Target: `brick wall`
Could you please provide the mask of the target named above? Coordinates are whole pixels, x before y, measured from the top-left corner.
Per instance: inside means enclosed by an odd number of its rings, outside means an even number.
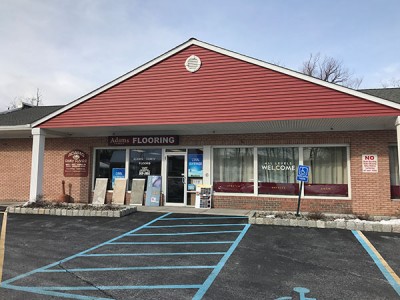
[[[44,171],[43,188],[43,192],[45,199],[50,200],[58,199],[62,194],[62,180],[65,180],[66,192],[69,193],[69,184],[72,184],[71,195],[75,202],[80,202],[87,203],[91,193],[93,151],[94,147],[101,147],[107,145],[107,138],[47,138],[45,144]],[[64,177],[64,155],[69,152],[76,149],[86,152],[89,157],[89,175],[86,177]]]
[[[180,136],[180,146],[225,145],[281,145],[350,144],[351,200],[323,199],[302,199],[302,211],[317,211],[343,213],[353,212],[358,214],[385,215],[394,215],[400,213],[400,201],[394,201],[390,199],[390,187],[388,146],[396,143],[396,131],[365,131],[361,132],[292,133],[226,135]],[[72,182],[72,196],[76,202],[88,202],[91,197],[93,147],[107,147],[107,138],[47,138],[45,148],[44,173],[43,192],[46,199],[57,199],[61,194],[61,181],[65,179],[68,192],[68,184]],[[29,195],[29,184],[31,152],[31,140],[2,140],[2,156],[8,159],[1,159],[1,178],[4,183],[0,187],[0,200],[21,199],[25,200]],[[214,200],[214,207],[223,208],[237,208],[267,210],[296,210],[297,198],[287,198],[243,196],[227,196],[215,195]],[[76,178],[63,176],[63,156],[68,152],[75,149],[83,150],[90,155],[89,177]],[[361,158],[363,154],[378,154],[379,173],[362,173],[362,163]]]
[[[0,201],[26,201],[29,197],[31,166],[31,157],[32,139],[0,139]]]
[[[283,198],[263,197],[248,197],[244,196],[240,197],[222,196],[214,196],[214,208],[231,208],[255,210],[278,211],[296,211],[297,207],[297,198],[287,199]],[[313,212],[318,211],[329,213],[352,213],[352,201],[348,200],[306,199],[302,198],[301,203],[301,211]]]

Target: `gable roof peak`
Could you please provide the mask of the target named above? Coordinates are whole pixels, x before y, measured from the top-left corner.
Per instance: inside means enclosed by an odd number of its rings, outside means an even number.
[[[381,98],[342,86],[324,81],[320,79],[306,75],[302,73],[276,65],[257,59],[229,50],[204,42],[192,37],[192,38],[155,58],[131,71],[89,93],[66,105],[59,110],[37,121],[32,125],[35,127],[48,120],[64,112],[101,93],[126,80],[140,73],[165,60],[192,45],[195,45],[211,51],[255,65],[297,78],[306,81],[338,91],[347,94],[363,99],[371,101],[386,106],[400,110],[400,104]]]

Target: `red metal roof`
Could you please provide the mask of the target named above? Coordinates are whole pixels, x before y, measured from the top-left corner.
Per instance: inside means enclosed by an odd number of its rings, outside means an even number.
[[[145,125],[178,124],[264,121],[275,120],[293,120],[323,118],[340,118],[370,116],[398,116],[400,110],[368,100],[254,64],[196,45],[192,45],[121,82],[50,119],[38,126],[44,128]],[[202,61],[201,69],[194,73],[188,72],[183,64],[190,55],[197,55]]]

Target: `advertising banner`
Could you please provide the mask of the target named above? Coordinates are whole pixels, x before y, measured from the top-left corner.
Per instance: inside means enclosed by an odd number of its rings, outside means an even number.
[[[123,168],[113,168],[112,171],[112,188],[114,188],[115,179],[118,178],[125,178],[125,169]]]
[[[146,198],[145,205],[148,206],[160,206],[161,186],[162,179],[161,176],[148,176],[146,194]]]
[[[188,154],[188,177],[203,177],[203,155],[201,154]]]

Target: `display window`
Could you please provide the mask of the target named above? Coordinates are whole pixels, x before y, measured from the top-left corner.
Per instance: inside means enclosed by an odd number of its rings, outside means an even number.
[[[310,166],[309,181],[304,187],[304,196],[335,196],[348,197],[348,181],[347,158],[347,147],[305,147],[303,150],[303,164]]]
[[[147,180],[147,177],[151,175],[152,176],[154,175],[161,176],[162,149],[130,149],[129,172],[129,177],[128,190],[131,190],[132,179],[143,179]],[[147,186],[147,182],[145,182],[145,186]]]
[[[215,148],[213,152],[213,181],[214,191],[218,192],[237,193],[254,193],[254,148]]]
[[[107,189],[112,191],[113,187],[113,184],[116,178],[125,178],[125,164],[126,150],[114,149],[97,149],[95,153],[95,178],[108,178],[108,182]]]
[[[294,147],[278,147],[274,148],[257,148],[258,162],[258,194],[285,195],[298,195],[299,191],[299,186],[296,180],[297,169],[299,158],[299,149]]]

